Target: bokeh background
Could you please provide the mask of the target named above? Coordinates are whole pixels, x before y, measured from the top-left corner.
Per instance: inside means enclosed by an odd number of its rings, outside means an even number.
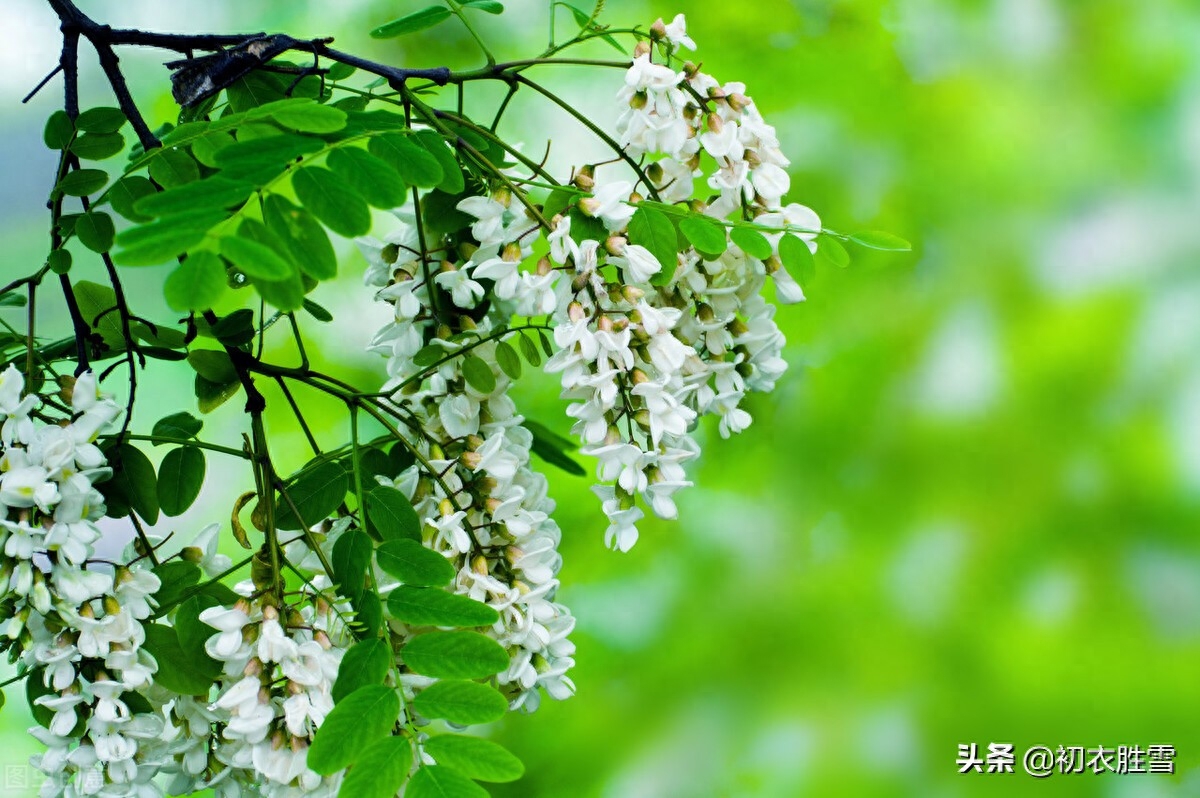
[[[706,449],[676,523],[647,523],[638,547],[623,556],[603,549],[603,519],[584,479],[554,475],[565,562],[560,596],[578,615],[577,696],[489,730],[525,760],[529,775],[492,793],[533,798],[707,798],[711,796],[1100,796],[1118,798],[1200,795],[1200,368],[1200,12],[1189,0],[761,0],[755,3],[609,1],[604,19],[619,27],[685,11],[706,70],[723,80],[744,80],[792,159],[793,199],[815,207],[834,229],[886,228],[915,242],[911,256],[862,254],[849,269],[820,271],[804,304],[780,312],[793,367],[773,395],[753,399],[754,427],[735,440],[721,441],[714,426],[698,432]],[[39,130],[58,99],[58,81],[25,107],[17,103],[58,58],[55,19],[39,0],[3,0],[0,55],[0,277],[32,271],[45,255],[47,214],[41,207],[54,167]],[[341,46],[402,64],[472,66],[479,57],[452,23],[398,43],[369,41],[366,31],[421,4],[367,0],[88,2],[80,7],[113,24],[183,30],[283,30],[302,35],[337,34]],[[958,743],[1177,746],[1178,775],[957,775]],[[358,282],[363,262],[347,250],[341,279],[315,295],[349,326],[320,344],[320,359],[370,386],[381,366],[360,350],[384,317]],[[545,44],[545,3],[513,1],[504,17],[480,19],[501,57],[527,57]],[[26,795],[19,766],[34,748],[20,691],[12,688],[0,721],[4,795]],[[510,115],[507,132],[540,154],[547,136],[582,147],[587,134],[547,106],[529,102]],[[541,77],[606,119],[621,74],[564,69]],[[215,477],[190,515],[159,527],[189,533],[210,517],[221,518],[249,475],[210,465]],[[172,116],[160,54],[130,53],[126,61],[138,92],[160,122]],[[189,378],[169,370],[149,380],[142,423],[189,401]],[[532,382],[519,388],[527,414],[564,433],[568,427],[551,381]],[[161,318],[160,273],[142,269],[130,283],[138,307]],[[272,416],[276,453],[295,466],[303,461],[303,439]],[[209,437],[237,441],[238,409],[228,405],[207,420]],[[313,397],[325,441],[345,433],[343,417]],[[111,102],[87,60],[85,105]],[[42,314],[47,329],[62,323],[48,302]]]

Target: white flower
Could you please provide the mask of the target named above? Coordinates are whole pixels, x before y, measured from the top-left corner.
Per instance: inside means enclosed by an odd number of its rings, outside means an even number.
[[[208,576],[213,577],[228,570],[232,566],[232,561],[229,557],[218,552],[218,547],[220,526],[217,522],[206,526],[197,533],[191,545],[202,551],[202,558],[198,564]]]
[[[680,13],[675,16],[671,23],[667,24],[665,28],[667,38],[673,45],[682,46],[694,51],[696,48],[696,43],[686,34],[686,22],[684,14]]]
[[[581,209],[589,215],[601,219],[609,231],[623,230],[637,209],[627,203],[634,186],[626,181],[616,181],[596,187],[592,197],[581,200]]]
[[[630,244],[625,247],[620,258],[614,258],[610,261],[621,265],[626,278],[626,282],[630,284],[640,284],[649,282],[653,276],[661,271],[662,265],[650,251],[639,245]]]
[[[278,613],[269,608],[264,613],[264,620],[261,626],[261,631],[257,644],[257,656],[264,662],[275,662],[280,663],[297,657],[298,653],[297,645],[285,633],[278,619]]]
[[[473,236],[480,244],[484,248],[502,243],[504,236],[504,223],[503,219],[506,208],[503,204],[488,197],[477,196],[465,198],[455,206],[458,210],[476,217],[477,221],[472,225],[471,230]]]
[[[483,296],[485,292],[483,286],[471,278],[466,268],[447,271],[442,271],[434,276],[434,280],[437,285],[450,292],[454,303],[459,307],[464,309],[473,308]]]
[[[790,188],[790,178],[784,169],[772,163],[762,163],[752,171],[751,181],[758,195],[769,208],[776,208]]]

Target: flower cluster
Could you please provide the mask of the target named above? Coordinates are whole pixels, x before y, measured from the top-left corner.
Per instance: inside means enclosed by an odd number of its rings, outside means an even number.
[[[377,334],[372,348],[388,357],[388,382],[383,386],[398,414],[410,420],[409,443],[422,459],[387,482],[408,497],[425,525],[427,544],[455,564],[455,591],[495,608],[501,618],[488,633],[510,653],[510,667],[496,678],[515,708],[535,709],[540,699],[539,686],[555,698],[567,698],[575,689],[566,673],[573,665],[574,645],[567,639],[575,621],[566,608],[554,601],[558,585],[560,531],[553,518],[546,477],[530,468],[531,433],[507,392],[512,379],[496,364],[502,326],[517,307],[544,308],[553,305],[557,271],[516,272],[517,263],[527,257],[539,227],[522,210],[514,213],[497,198],[475,197],[463,200],[459,207],[479,220],[471,228],[478,245],[459,268],[445,259],[422,264],[412,225],[404,225],[386,242],[359,242],[371,263],[366,282],[378,288],[377,298],[392,303],[395,317]],[[498,299],[490,313],[477,320],[467,315],[484,289],[475,278],[496,280]],[[431,374],[413,361],[428,339],[437,363]],[[452,305],[435,311],[426,275],[432,272],[439,299]],[[468,380],[463,373],[468,364],[486,370],[486,377]],[[422,676],[404,677],[410,690],[429,684]],[[440,318],[453,321],[467,332],[454,336]],[[392,623],[398,633],[409,631]]]
[[[179,765],[174,788],[190,791],[211,786],[220,796],[239,796],[251,790],[264,796],[336,796],[342,773],[324,778],[307,767],[307,748],[320,724],[333,707],[332,689],[345,648],[353,640],[341,616],[349,607],[336,605],[322,592],[305,593],[300,603],[280,608],[259,598],[243,598],[231,607],[213,606],[201,612],[198,620],[219,631],[205,641],[205,652],[223,668],[214,686],[215,699],[211,703],[192,697],[174,697],[163,710],[168,722],[166,738]],[[255,587],[250,583],[239,585],[239,591],[250,597]]]
[[[145,638],[143,624],[153,611],[159,579],[139,562],[115,567],[93,558],[100,533],[96,523],[105,513],[104,499],[93,485],[111,475],[104,456],[95,443],[100,432],[122,414],[114,401],[99,394],[95,374],[87,371],[63,389],[70,404],[70,417],[57,424],[43,422],[56,410],[25,391],[24,376],[11,365],[0,377],[0,445],[0,539],[3,543],[2,567],[7,589],[4,599],[5,645],[29,672],[30,689],[41,724],[30,731],[48,749],[33,762],[47,777],[43,794],[127,795],[158,772],[154,758],[146,753],[161,730],[161,721],[127,695],[149,687],[157,664],[142,648]]]

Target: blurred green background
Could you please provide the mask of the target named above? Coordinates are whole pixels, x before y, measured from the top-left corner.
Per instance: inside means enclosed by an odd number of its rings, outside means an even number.
[[[834,229],[885,228],[915,241],[913,255],[859,257],[849,270],[819,273],[804,305],[780,310],[792,368],[773,395],[752,399],[753,427],[734,441],[720,441],[714,425],[697,432],[706,448],[676,523],[647,523],[638,547],[625,556],[603,549],[604,520],[584,478],[552,477],[564,537],[561,599],[578,615],[577,697],[498,724],[493,733],[528,763],[522,782],[492,789],[496,796],[629,798],[735,796],[1096,796],[1134,798],[1200,794],[1200,551],[1193,533],[1200,511],[1200,224],[1200,10],[1186,0],[817,0],[665,3],[611,0],[603,18],[619,27],[685,11],[705,68],[722,80],[743,80],[792,158],[793,200],[813,206]],[[55,20],[38,0],[5,0],[0,11],[0,126],[5,144],[0,199],[0,275],[30,272],[44,258],[46,214],[40,207],[54,164],[40,142],[41,122],[58,101],[59,82],[24,108],[16,103],[57,59]],[[110,23],[182,30],[285,30],[298,35],[336,34],[342,47],[406,65],[476,64],[469,40],[451,24],[401,43],[369,41],[369,28],[422,5],[374,0],[91,2],[80,6]],[[1090,746],[1175,744],[1178,775],[957,775],[958,743]],[[369,386],[383,365],[360,351],[384,316],[360,286],[361,258],[347,251],[341,280],[315,295],[350,325],[321,345],[321,359]],[[502,58],[534,55],[545,42],[545,4],[513,0],[505,16],[483,20]],[[587,133],[533,101],[510,116],[508,132],[538,154],[547,136],[583,143]],[[607,120],[621,73],[566,71],[540,74]],[[187,533],[226,510],[249,476],[226,468],[190,514],[171,526]],[[131,53],[125,63],[161,121],[171,118],[161,54]],[[20,694],[13,689],[0,721],[3,765],[20,765],[33,746]],[[524,412],[563,432],[568,428],[552,381],[521,385]],[[189,401],[189,380],[168,374],[149,381],[143,423]],[[138,307],[161,318],[160,274],[143,269],[132,282]],[[303,440],[273,416],[277,453],[295,466],[303,460]],[[208,421],[213,438],[236,440],[239,410],[228,405]],[[344,435],[344,420],[326,404],[324,439]],[[89,70],[85,105],[110,103]],[[6,775],[0,794],[32,794]]]

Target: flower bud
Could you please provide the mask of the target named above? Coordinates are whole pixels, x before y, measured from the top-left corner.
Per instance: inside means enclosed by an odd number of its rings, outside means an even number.
[[[522,259],[521,245],[515,241],[509,243],[503,248],[501,256],[504,261],[512,263],[520,262]]]
[[[573,279],[571,286],[573,293],[577,294],[585,289],[589,285],[590,279],[590,272],[585,272],[576,275]]]
[[[665,22],[660,16],[650,27],[649,32],[651,40],[657,42],[666,38],[667,34]]]
[[[395,264],[398,259],[400,250],[398,245],[393,243],[387,243],[381,251],[381,257],[384,262],[390,264]]]
[[[645,295],[645,291],[635,286],[626,285],[622,287],[622,298],[631,304],[636,305]]]
[[[460,462],[469,469],[473,471],[478,469],[482,460],[482,456],[473,451],[467,451],[462,454],[460,458]]]
[[[487,560],[485,556],[481,554],[474,557],[471,563],[471,568],[474,573],[481,576],[486,576],[489,572],[489,568]]]
[[[611,255],[618,256],[623,253],[627,245],[627,239],[619,235],[611,235],[605,240],[604,245],[607,252]]]
[[[569,304],[567,309],[568,317],[572,322],[576,322],[580,321],[586,317],[586,312],[583,307],[578,301],[574,301]]]
[[[634,59],[650,54],[651,50],[651,46],[648,42],[644,41],[639,41],[634,50]]]
[[[724,124],[720,116],[716,112],[712,112],[707,115],[706,121],[708,129],[714,134],[718,134],[722,131]]]
[[[536,267],[536,272],[538,276],[545,276],[550,274],[554,268],[552,263],[548,257],[543,256],[538,261]]]
[[[573,178],[573,182],[578,188],[589,191],[595,186],[594,175],[594,166],[589,164],[579,167]]]
[[[204,554],[203,550],[195,546],[186,546],[180,552],[180,556],[182,560],[195,564],[200,563],[204,558]]]
[[[114,616],[120,614],[121,610],[120,602],[114,596],[104,596],[102,600],[102,605],[106,615],[112,615]]]
[[[751,99],[739,92],[735,92],[727,95],[726,100],[730,107],[734,110],[740,113],[752,103]]]

